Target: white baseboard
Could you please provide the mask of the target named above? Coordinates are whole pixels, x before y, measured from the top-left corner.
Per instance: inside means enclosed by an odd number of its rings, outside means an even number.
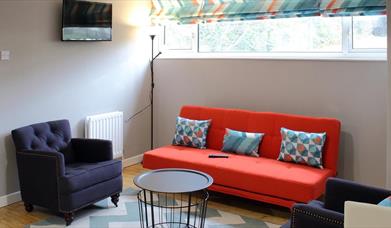
[[[21,201],[21,195],[19,190],[18,192],[16,192],[3,196],[0,197],[0,207],[3,207],[17,202]]]
[[[123,168],[133,165],[137,164],[141,162],[142,162],[143,158],[143,154],[139,154],[141,155],[138,155],[128,158],[122,160],[122,164]]]

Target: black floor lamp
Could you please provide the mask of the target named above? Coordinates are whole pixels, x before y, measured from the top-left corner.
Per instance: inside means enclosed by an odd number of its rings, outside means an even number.
[[[150,63],[151,79],[150,98],[151,116],[151,137],[150,135],[151,143],[151,151],[154,147],[154,143],[153,138],[154,134],[154,130],[153,126],[154,126],[153,114],[154,114],[153,110],[154,106],[153,107],[154,101],[154,85],[155,87],[154,78],[154,60],[163,52],[159,51],[155,56],[154,51],[154,40],[156,36],[157,35],[150,35],[152,47],[151,50],[151,59]]]
[[[157,35],[150,35],[152,45],[151,50],[152,48],[151,55],[150,65],[151,77],[150,98],[150,103],[139,111],[134,114],[128,118],[126,122],[127,122],[133,119],[145,111],[149,108],[151,109],[151,128],[150,143],[151,151],[154,147],[153,140],[154,131],[153,130],[154,123],[153,118],[154,111],[153,113],[154,95],[154,88],[155,84],[154,79],[154,61],[158,56],[162,54],[162,53],[160,50],[155,56],[154,49],[154,40],[156,36]]]

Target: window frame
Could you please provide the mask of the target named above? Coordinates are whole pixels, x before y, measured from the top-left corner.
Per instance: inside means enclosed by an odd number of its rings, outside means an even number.
[[[375,48],[361,49],[353,48],[353,16],[349,17],[342,17],[342,40],[341,51],[337,52],[200,52],[199,37],[200,26],[198,24],[192,25],[193,29],[192,34],[192,49],[188,50],[168,49],[165,44],[167,35],[165,26],[162,26],[159,30],[158,35],[162,37],[159,41],[159,46],[163,54],[162,54],[161,58],[174,59],[284,59],[301,60],[299,59],[308,60],[349,60],[382,61],[387,61],[387,48],[383,49],[373,49]]]

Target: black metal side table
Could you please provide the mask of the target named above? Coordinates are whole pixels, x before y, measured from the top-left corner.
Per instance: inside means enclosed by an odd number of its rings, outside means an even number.
[[[139,175],[134,178],[135,185],[142,189],[137,195],[138,199],[141,228],[180,228],[184,227],[195,228],[203,228],[205,224],[205,220],[207,207],[207,203],[209,196],[207,189],[213,182],[213,178],[205,173],[193,170],[185,169],[160,169],[144,173]]]

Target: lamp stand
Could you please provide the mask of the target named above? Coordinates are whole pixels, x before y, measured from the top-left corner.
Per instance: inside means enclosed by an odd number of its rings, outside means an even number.
[[[153,110],[154,106],[153,107],[154,101],[154,89],[155,85],[154,78],[154,60],[161,54],[160,50],[158,54],[154,55],[154,40],[156,35],[150,35],[152,47],[151,50],[151,57],[150,64],[151,78],[150,97],[151,116],[151,130],[150,128],[151,137],[150,135],[151,143],[150,141],[151,151],[154,147],[154,123],[154,114]]]

